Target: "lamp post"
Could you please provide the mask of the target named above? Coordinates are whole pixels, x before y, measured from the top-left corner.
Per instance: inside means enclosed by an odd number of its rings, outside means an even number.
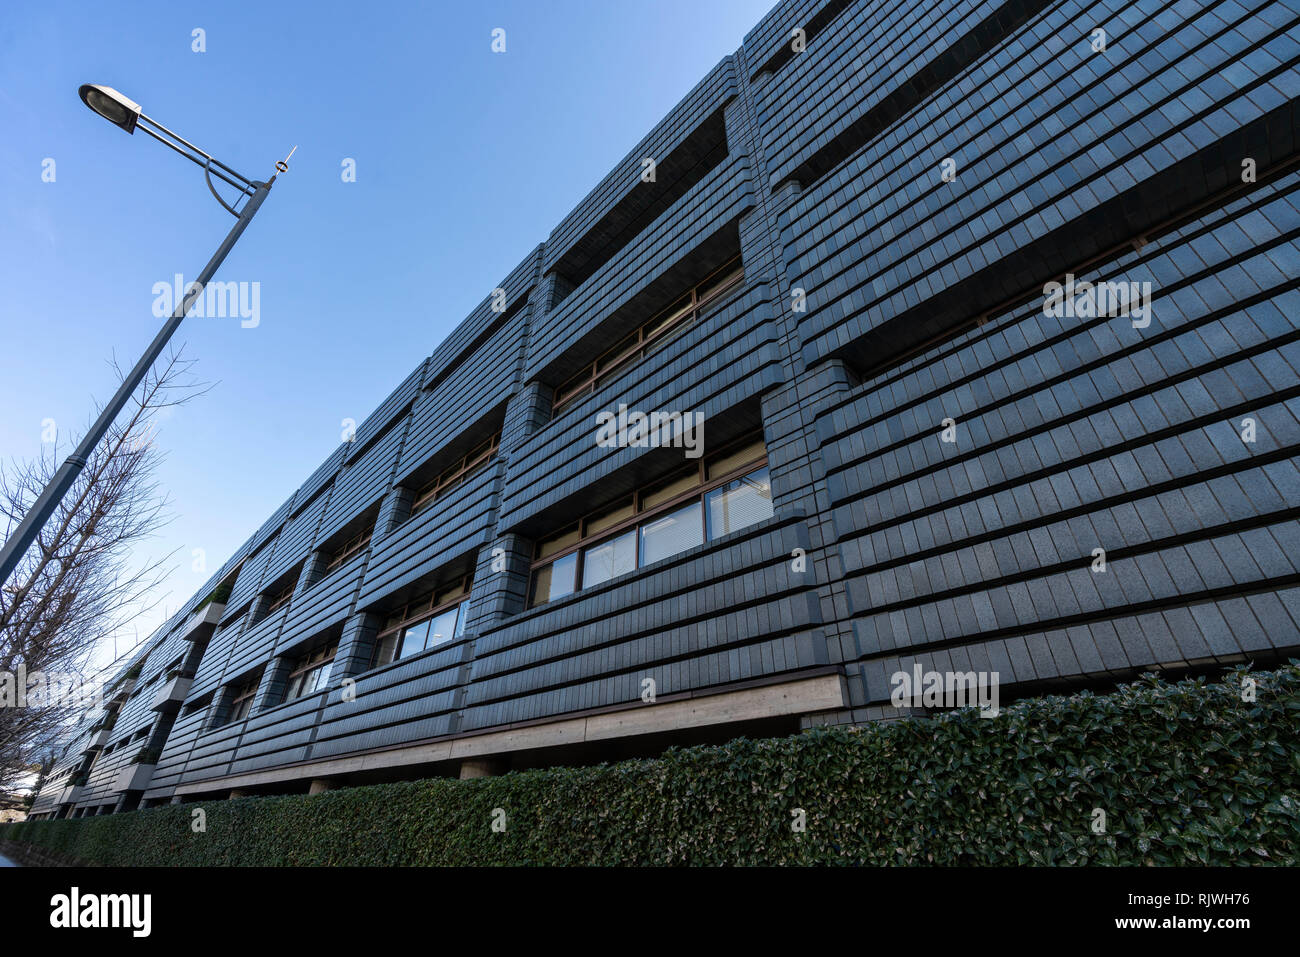
[[[204,169],[205,180],[214,197],[237,221],[180,302],[71,455],[67,457],[19,525],[0,550],[0,586],[7,579],[87,463],[92,452],[168,342],[203,289],[211,279],[263,203],[279,172],[288,171],[287,160],[276,163],[277,173],[267,182],[250,180],[143,114],[141,106],[110,87],[86,84],[78,90],[87,107],[132,135],[138,128]],[[213,176],[239,191],[233,205],[226,202],[213,186]]]

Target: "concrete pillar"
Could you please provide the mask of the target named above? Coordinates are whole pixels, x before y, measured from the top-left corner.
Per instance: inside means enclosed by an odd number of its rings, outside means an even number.
[[[299,579],[295,587],[295,594],[301,594],[325,576],[326,567],[330,557],[320,551],[313,551],[305,562],[300,573]]]
[[[266,616],[266,612],[271,600],[268,595],[258,594],[249,605],[249,609],[246,615],[245,622],[240,631],[247,631],[263,618]]]
[[[372,541],[377,542],[400,525],[409,517],[415,498],[415,490],[400,486],[393,487],[382,501],[372,535]]]
[[[461,762],[458,777],[462,780],[493,776],[503,773],[505,766],[503,761],[491,759],[468,759]]]
[[[317,794],[336,789],[341,786],[336,781],[329,779],[322,778],[320,779],[313,779],[310,783],[308,793],[312,795]]]
[[[502,430],[501,449],[503,454],[508,455],[526,438],[550,420],[552,408],[553,390],[544,384],[535,381],[527,384],[511,400],[507,408]]]
[[[293,659],[283,655],[272,660],[265,666],[251,712],[257,713],[267,708],[281,703],[286,692],[289,673],[292,669]]]
[[[523,610],[527,597],[529,570],[533,552],[533,542],[512,533],[502,536],[480,551],[475,572],[471,596],[466,605],[466,632],[475,632],[498,622],[505,617]]]
[[[384,620],[382,615],[370,612],[362,612],[351,617],[345,623],[331,671],[331,685],[345,678],[354,677],[370,669],[374,650],[375,638]]]

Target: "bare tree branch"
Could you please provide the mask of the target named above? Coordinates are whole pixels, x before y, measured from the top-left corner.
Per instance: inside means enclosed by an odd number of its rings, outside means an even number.
[[[160,359],[133,396],[130,404],[91,454],[89,462],[7,582],[0,583],[0,678],[16,689],[18,671],[71,680],[90,680],[87,671],[99,648],[158,605],[157,588],[169,570],[170,556],[132,568],[132,550],[166,524],[168,501],[153,478],[163,457],[154,440],[161,413],[208,391],[210,386],[191,377],[191,363],[177,350]],[[77,713],[76,701],[46,700],[0,707],[0,795],[10,791],[37,768],[47,768],[53,741]],[[58,469],[57,449],[28,462],[0,464],[0,514],[9,536]],[[4,703],[4,685],[0,685],[0,703]],[[124,373],[114,362],[119,380]]]

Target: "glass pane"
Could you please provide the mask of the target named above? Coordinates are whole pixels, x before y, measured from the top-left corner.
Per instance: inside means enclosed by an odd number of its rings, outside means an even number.
[[[646,565],[702,544],[703,536],[700,502],[692,502],[686,506],[650,521],[641,527],[641,566]]]
[[[387,664],[393,661],[399,633],[393,632],[380,640],[376,648],[374,659],[374,666],[376,667]]]
[[[573,593],[577,558],[576,552],[549,565],[538,568],[534,574],[531,604],[540,604]]]
[[[618,361],[637,344],[638,338],[636,333],[632,333],[603,355],[596,363],[596,373],[602,372]]]
[[[660,334],[645,347],[644,355],[651,356],[683,334],[694,325],[695,319],[694,315],[688,315],[676,325]]]
[[[493,440],[490,438],[475,446],[467,453],[466,458],[467,462],[472,462],[483,455],[491,449]]]
[[[691,311],[692,306],[689,293],[675,302],[659,316],[647,324],[645,332],[647,340],[660,333],[666,328],[681,319],[683,315]]]
[[[551,565],[546,565],[536,569],[533,573],[530,585],[529,603],[530,607],[548,601],[551,578],[553,569]]]
[[[431,648],[439,644],[452,640],[456,633],[457,617],[457,608],[452,608],[434,617],[431,622],[428,631],[427,647]]]
[[[327,687],[333,663],[332,661],[317,669],[316,674],[317,679],[315,689],[320,690]]]
[[[467,467],[465,471],[457,482],[451,487],[455,487],[462,482],[466,481],[471,477],[486,469],[491,461],[490,457],[481,459]]]
[[[456,608],[458,616],[454,636],[456,638],[460,638],[463,634],[467,617],[466,610],[466,603],[463,603]]]
[[[433,605],[441,605],[455,598],[459,597],[465,593],[465,586],[463,582],[459,582],[455,585],[438,591]]]
[[[553,571],[549,599],[553,600],[572,594],[575,590],[576,570],[579,553],[575,552],[551,564]]]
[[[644,510],[666,501],[695,487],[699,484],[699,475],[697,470],[692,470],[651,489],[642,494],[640,507]]]
[[[698,299],[702,302],[711,298],[730,285],[742,279],[742,272],[737,261],[732,270],[725,267],[714,276],[702,283],[698,290]]]
[[[765,447],[762,439],[734,448],[723,456],[710,461],[707,467],[707,474],[710,479],[725,475],[741,466],[761,458],[765,453]]]
[[[578,528],[576,525],[567,530],[549,538],[541,540],[538,545],[538,557],[542,558],[554,553],[576,543],[580,537]]]
[[[617,537],[590,547],[584,550],[583,566],[583,588],[591,587],[636,569],[636,531],[631,531]]]
[[[586,520],[586,535],[598,534],[602,531],[613,526],[619,522],[629,518],[634,514],[634,507],[630,499],[619,505],[594,515]]]
[[[399,654],[399,658],[405,658],[418,653],[424,649],[429,626],[428,620],[404,628],[402,644]]]
[[[584,373],[582,384],[577,384],[562,387],[556,390],[555,410],[557,414],[580,398],[591,392],[591,384],[587,379],[588,373]]]
[[[707,494],[706,501],[709,537],[714,539],[769,518],[773,515],[768,468],[762,468]]]

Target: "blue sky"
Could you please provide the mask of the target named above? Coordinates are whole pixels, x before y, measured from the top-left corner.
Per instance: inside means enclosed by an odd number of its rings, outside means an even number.
[[[52,417],[66,436],[86,426],[94,399],[106,400],[115,383],[108,358],[131,364],[161,324],[153,315],[154,283],[194,278],[233,221],[208,194],[199,169],[142,134],[130,137],[88,111],[76,95],[81,82],[111,85],[142,104],[144,112],[253,179],[264,179],[295,144],[297,154],[217,279],[260,283],[260,325],[243,329],[238,319],[189,318],[177,338],[213,390],[170,416],[158,436],[167,456],[158,478],[171,499],[172,522],[134,556],[138,563],[176,551],[162,608],[138,622],[142,638],[200,585],[338,445],[343,418],[363,419],[719,59],[737,48],[772,0],[540,0],[458,3],[191,3],[168,2],[5,4],[0,16],[0,333],[0,454],[9,461],[41,454],[42,421]],[[491,52],[493,28],[506,30],[506,53]],[[341,181],[343,159],[356,162],[356,183]],[[206,552],[206,572],[191,569],[193,549]],[[206,52],[192,51],[194,29],[203,29]],[[42,181],[47,159],[54,160],[54,182]]]

